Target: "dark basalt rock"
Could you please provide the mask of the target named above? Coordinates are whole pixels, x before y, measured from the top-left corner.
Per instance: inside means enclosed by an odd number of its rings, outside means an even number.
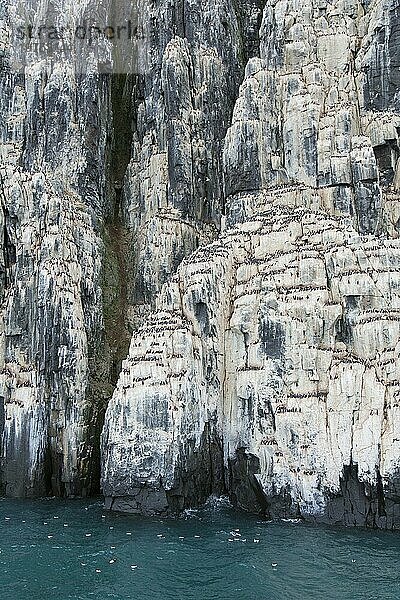
[[[400,6],[398,0],[390,0],[386,3],[384,24],[380,24],[375,33],[375,37],[373,45],[374,52],[371,53],[371,60],[366,66],[366,72],[367,80],[365,90],[366,103],[369,109],[376,110],[400,109]]]
[[[269,504],[261,487],[257,479],[256,475],[260,473],[260,464],[257,456],[247,453],[245,448],[237,448],[235,457],[229,460],[229,488],[230,498],[234,506],[244,510],[265,515],[269,515]]]
[[[226,496],[225,473],[221,440],[211,424],[207,424],[203,433],[199,448],[189,441],[181,450],[181,455],[175,470],[175,475],[173,483],[167,487],[162,478],[157,482],[149,483],[145,481],[132,483],[128,486],[122,482],[110,489],[116,495],[108,496],[108,490],[105,488],[105,507],[112,510],[150,515],[158,515],[177,514],[187,508],[198,507],[205,503],[210,496]]]
[[[317,518],[318,521],[349,526],[389,529],[399,529],[400,510],[398,493],[399,487],[398,477],[394,477],[389,487],[384,490],[381,475],[377,471],[377,482],[375,486],[363,483],[359,480],[358,467],[355,463],[344,467],[340,485],[340,494],[329,497],[325,513],[323,516]]]
[[[265,317],[261,319],[259,329],[259,338],[261,342],[261,346],[264,353],[271,358],[282,358],[284,351],[285,333],[283,328],[280,323],[270,321]]]

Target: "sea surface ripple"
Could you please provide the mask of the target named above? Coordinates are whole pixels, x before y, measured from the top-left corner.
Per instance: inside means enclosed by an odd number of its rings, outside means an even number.
[[[393,533],[314,526],[293,522],[268,523],[254,517],[238,513],[218,502],[200,511],[189,511],[180,519],[143,518],[105,512],[100,502],[47,500],[23,501],[0,499],[0,600],[262,600],[398,600],[400,596],[400,534]]]

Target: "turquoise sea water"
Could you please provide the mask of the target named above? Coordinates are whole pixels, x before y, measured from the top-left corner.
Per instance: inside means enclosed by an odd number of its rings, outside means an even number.
[[[104,512],[100,502],[62,501],[55,500],[29,501],[0,500],[0,600],[104,600],[108,599],[137,600],[307,600],[312,599],[369,600],[398,600],[400,596],[400,534],[320,527],[291,523],[267,523],[220,506],[207,508],[175,520],[141,518]]]

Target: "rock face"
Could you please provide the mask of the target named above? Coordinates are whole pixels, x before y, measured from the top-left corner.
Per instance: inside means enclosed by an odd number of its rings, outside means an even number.
[[[1,181],[2,283],[0,429],[2,433],[0,487],[6,495],[83,495],[97,492],[101,460],[101,486],[110,509],[165,514],[203,503],[211,494],[228,494],[236,506],[271,517],[292,517],[386,528],[400,528],[400,225],[400,9],[397,0],[245,0],[138,1],[138,28],[146,39],[146,66],[141,73],[99,74],[98,54],[83,74],[68,60],[49,65],[33,60],[21,76],[10,65],[11,44],[3,43]],[[13,3],[0,0],[1,31],[11,31]],[[94,3],[74,2],[77,23]],[[38,14],[49,9],[46,2],[38,0],[30,8]],[[103,8],[112,15],[113,2]],[[58,6],[61,16],[69,2]]]
[[[103,489],[110,507],[146,512],[176,510],[204,501],[209,494],[227,492],[238,506],[274,517],[300,517],[382,527],[399,526],[399,458],[399,306],[398,178],[399,130],[397,72],[397,7],[389,3],[328,2],[266,2],[260,27],[258,55],[249,58],[222,151],[225,209],[224,229],[216,241],[200,248],[184,261],[159,294],[156,309],[134,336],[107,414],[103,438]]]

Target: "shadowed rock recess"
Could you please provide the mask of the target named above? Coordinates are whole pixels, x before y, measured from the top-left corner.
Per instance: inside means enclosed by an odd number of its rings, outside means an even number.
[[[0,178],[0,493],[14,497],[92,495],[102,490],[110,509],[164,515],[204,503],[210,495],[228,495],[235,506],[273,518],[294,518],[381,528],[400,528],[400,9],[399,0],[139,0],[139,27],[147,37],[146,69],[140,74],[100,75],[95,61],[82,75],[66,60],[30,63],[22,76],[8,62],[14,1],[0,0],[1,119]],[[90,13],[91,0],[62,0],[50,9],[64,15],[73,6],[77,20]],[[52,3],[38,0],[27,3],[42,15]],[[113,11],[113,2],[105,1],[104,10]]]

